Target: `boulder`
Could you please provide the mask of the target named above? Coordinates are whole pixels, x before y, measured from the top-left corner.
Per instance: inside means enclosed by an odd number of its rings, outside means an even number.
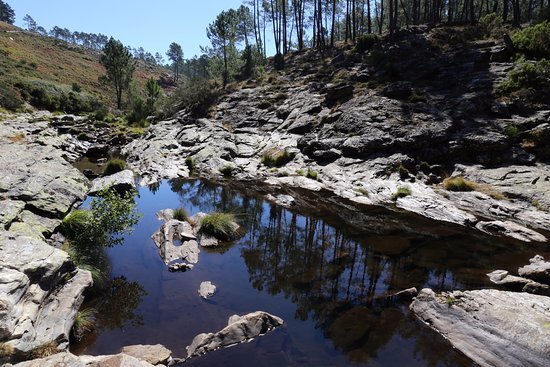
[[[80,356],[79,359],[82,362],[88,367],[154,367],[154,365],[152,364],[134,357],[123,353],[115,355],[93,356]]]
[[[550,286],[550,262],[544,261],[544,257],[537,255],[530,259],[530,264],[524,266],[519,268],[518,271],[519,275],[530,279],[540,283],[549,284]]]
[[[413,92],[413,87],[411,82],[407,81],[400,81],[398,82],[392,83],[387,86],[383,88],[382,94],[387,97],[395,99],[403,99],[409,97]]]
[[[92,186],[87,194],[91,195],[95,195],[107,189],[113,188],[118,192],[123,192],[136,189],[134,174],[131,170],[124,170],[114,174],[96,179],[92,181]]]
[[[152,345],[140,345],[136,345],[126,346],[122,348],[121,353],[125,354],[154,365],[165,364],[169,362],[171,358],[172,351],[160,344]]]
[[[331,104],[340,100],[345,100],[351,98],[353,95],[354,90],[354,86],[350,84],[336,84],[338,85],[331,84],[326,85],[326,92],[325,101],[327,104]]]
[[[542,366],[548,364],[548,352],[550,348],[550,336],[548,328],[550,321],[550,297],[530,294],[486,289],[482,290],[445,292],[437,294],[430,289],[423,289],[409,307],[416,316],[444,337],[457,349],[481,366]]]
[[[171,219],[164,223],[152,236],[153,241],[159,249],[159,254],[165,263],[168,264],[173,261],[180,260],[184,260],[192,264],[196,264],[198,261],[198,257],[200,250],[192,227],[189,223]],[[181,245],[177,244],[181,240]]]
[[[209,281],[201,282],[198,292],[201,297],[205,299],[212,297],[216,291],[216,286],[214,285]]]
[[[203,355],[214,350],[231,346],[265,334],[282,325],[285,322],[281,319],[268,313],[260,311],[258,311],[242,316],[235,315],[229,318],[227,327],[215,333],[205,333],[197,335],[193,340],[190,346],[187,347],[187,358],[190,358]]]
[[[61,352],[45,358],[36,359],[15,364],[14,367],[58,367],[62,366],[73,367],[86,367],[86,364],[83,362],[76,356],[68,352]]]

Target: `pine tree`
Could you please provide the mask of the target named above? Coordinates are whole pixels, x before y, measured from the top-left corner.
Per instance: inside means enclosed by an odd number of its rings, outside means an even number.
[[[6,3],[1,0],[0,1],[0,21],[6,22],[10,24],[14,24],[15,18],[15,13],[13,9]]]
[[[100,58],[100,62],[105,68],[107,73],[106,78],[114,86],[116,94],[117,108],[120,109],[121,105],[122,91],[128,88],[135,69],[135,64],[131,54],[124,46],[121,42],[116,40],[111,37],[103,49],[103,53]]]

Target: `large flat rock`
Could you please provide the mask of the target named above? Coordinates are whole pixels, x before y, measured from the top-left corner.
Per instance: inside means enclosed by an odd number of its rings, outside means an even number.
[[[548,365],[550,346],[550,297],[521,293],[493,290],[456,291],[437,294],[430,289],[423,289],[409,307],[417,317],[450,341],[452,345],[481,366],[502,366],[515,367]]]

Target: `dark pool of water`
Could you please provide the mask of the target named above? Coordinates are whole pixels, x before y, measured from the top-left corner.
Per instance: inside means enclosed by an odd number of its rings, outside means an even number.
[[[484,274],[497,268],[514,269],[524,264],[536,253],[549,256],[540,245],[523,245],[512,241],[490,237],[469,230],[378,210],[363,213],[361,230],[345,227],[340,219],[344,213],[329,213],[325,210],[318,213],[291,211],[270,204],[257,197],[204,181],[167,181],[151,188],[140,188],[136,203],[143,216],[123,245],[108,249],[113,281],[110,291],[99,300],[99,331],[72,347],[74,352],[89,354],[116,354],[123,345],[161,343],[173,350],[175,357],[185,357],[185,348],[197,333],[216,331],[224,327],[230,315],[262,310],[284,318],[285,325],[271,333],[247,343],[214,352],[186,363],[191,366],[285,366],[289,365],[312,366],[469,366],[473,363],[457,352],[443,339],[412,316],[407,305],[388,298],[387,294],[410,287],[430,287],[436,290],[469,289],[490,286]],[[158,251],[150,237],[162,223],[154,217],[157,210],[184,206],[191,215],[197,212],[230,211],[236,214],[247,235],[237,242],[217,251],[201,249],[199,261],[194,270],[183,273],[170,273],[158,255]],[[197,292],[201,281],[212,281],[219,289],[208,302],[200,298]]]

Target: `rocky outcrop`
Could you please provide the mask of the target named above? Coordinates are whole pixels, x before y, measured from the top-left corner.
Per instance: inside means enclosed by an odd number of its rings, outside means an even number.
[[[88,193],[90,195],[95,195],[103,191],[111,188],[119,192],[124,192],[136,189],[135,182],[134,173],[130,170],[124,170],[114,174],[96,179],[92,181],[92,185]]]
[[[548,328],[550,321],[550,297],[521,293],[492,290],[458,291],[437,294],[429,289],[423,289],[412,303],[410,307],[416,316],[444,337],[456,348],[481,366],[542,366],[547,364],[550,347],[550,336]]]
[[[52,247],[40,240],[21,236],[8,232],[0,232],[0,289],[1,318],[0,337],[13,347],[16,354],[29,352],[43,344],[54,341],[62,348],[68,347],[69,335],[76,314],[83,300],[83,290],[93,282],[89,272],[75,269],[66,253]]]
[[[487,275],[491,282],[511,290],[543,295],[550,296],[550,263],[545,261],[543,257],[538,255],[530,259],[531,263],[518,269],[519,276],[510,275],[508,271],[504,270],[496,270],[488,274]]]
[[[24,357],[35,348],[54,341],[60,349],[68,348],[69,334],[76,314],[83,300],[83,292],[92,282],[90,272],[76,269],[66,253],[47,244],[46,240],[52,235],[64,216],[74,205],[83,200],[88,189],[88,180],[68,162],[82,152],[83,148],[69,135],[59,135],[49,124],[50,115],[45,113],[15,115],[4,120],[0,132],[0,224],[0,337],[5,345],[12,349],[17,358]]]
[[[128,355],[151,364],[153,365],[166,364],[171,360],[172,351],[160,344],[152,345],[142,345],[138,345],[126,346],[122,348],[121,353]]]
[[[77,356],[67,352],[60,353],[47,357],[19,363],[12,367],[58,367],[62,366],[73,367],[147,367],[162,366],[171,360],[170,354],[169,350],[160,345],[148,346],[137,346],[125,347],[129,349],[116,355],[90,356],[85,355]]]
[[[550,262],[544,261],[544,257],[537,255],[530,259],[530,264],[519,268],[518,272],[521,276],[538,282],[543,283],[550,285]]]
[[[187,347],[187,358],[198,357],[216,349],[228,347],[251,339],[265,334],[277,327],[283,325],[283,320],[266,312],[257,311],[243,316],[234,315],[229,318],[227,326],[221,330],[215,333],[205,333],[197,335],[193,340],[190,346]]]
[[[427,34],[404,32],[402,40],[384,49],[385,57],[399,77],[388,75],[386,68],[354,53],[334,54],[334,60],[345,60],[327,64],[313,50],[288,56],[289,63],[284,71],[278,71],[277,83],[258,85],[251,83],[220,98],[207,117],[198,119],[183,112],[166,121],[161,121],[152,126],[144,137],[129,144],[123,150],[131,167],[143,176],[143,185],[163,178],[188,177],[189,171],[184,159],[192,157],[195,163],[195,174],[219,180],[259,181],[270,185],[261,192],[272,194],[271,200],[290,206],[292,202],[274,195],[279,187],[317,191],[326,190],[357,203],[403,209],[432,219],[474,228],[495,236],[507,236],[521,241],[542,242],[547,240],[540,231],[550,230],[550,214],[540,209],[550,208],[549,169],[540,150],[531,150],[531,143],[545,134],[549,111],[539,111],[529,116],[514,115],[506,104],[492,96],[493,88],[512,67],[511,63],[490,63],[493,45],[483,43],[466,45],[461,52],[433,52]],[[452,174],[465,176],[480,184],[480,190],[473,192],[446,192],[440,185],[443,177]],[[276,168],[266,166],[261,161],[269,151],[288,151],[292,159]],[[402,186],[410,186],[413,195],[395,200],[391,196]],[[424,61],[419,65],[406,56],[413,52]],[[511,126],[526,133],[518,137],[510,137]],[[226,166],[234,167],[230,178],[219,173]],[[362,84],[361,80],[381,84],[376,88]],[[411,42],[421,43],[425,48],[411,48]]]

